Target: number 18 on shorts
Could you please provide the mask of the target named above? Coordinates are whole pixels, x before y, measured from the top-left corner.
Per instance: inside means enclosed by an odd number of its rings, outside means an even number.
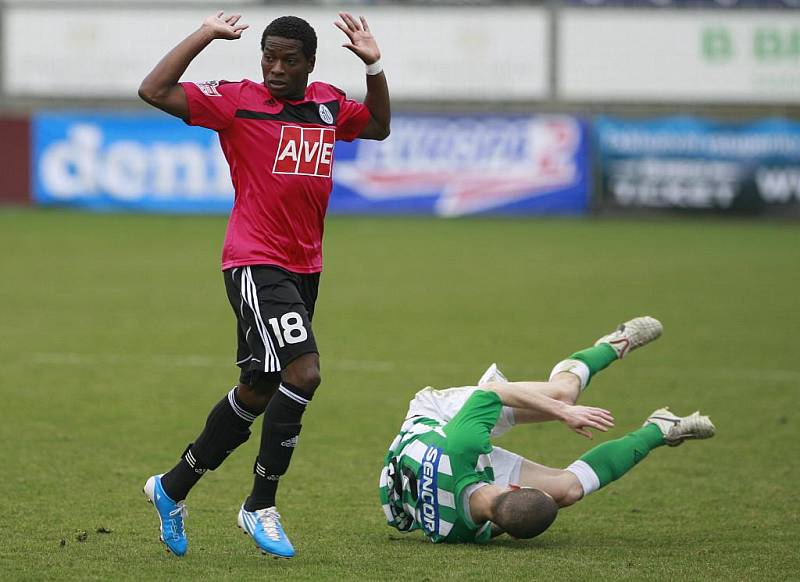
[[[223,271],[228,298],[237,318],[237,365],[244,371],[279,372],[300,355],[318,351],[311,327],[311,323],[319,284],[319,273],[307,274],[296,274],[272,266],[244,266]]]

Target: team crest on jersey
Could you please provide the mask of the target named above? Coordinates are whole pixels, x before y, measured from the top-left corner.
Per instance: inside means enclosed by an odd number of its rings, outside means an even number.
[[[331,128],[312,128],[284,125],[281,129],[281,134],[272,173],[279,174],[292,174],[323,177],[330,177],[332,168],[335,137],[335,130]]]
[[[319,104],[319,114],[323,122],[329,125],[333,124],[334,120],[332,114],[325,104]]]
[[[204,95],[211,97],[221,97],[222,95],[218,92],[217,88],[219,85],[219,81],[205,81],[207,82],[194,83],[201,91]]]

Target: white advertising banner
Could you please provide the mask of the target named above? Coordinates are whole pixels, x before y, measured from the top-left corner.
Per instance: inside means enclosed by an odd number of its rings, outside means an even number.
[[[800,13],[781,11],[636,11],[573,9],[562,11],[559,23],[557,90],[560,98],[568,100],[639,101],[766,102],[780,103],[797,102],[800,97]]]
[[[403,8],[383,7],[361,7],[381,48],[383,61],[393,98],[428,100],[471,100],[484,99],[519,100],[543,99],[549,95],[549,30],[546,10],[539,8]],[[80,9],[8,6],[2,24],[3,85],[5,93],[14,96],[135,97],[139,83],[161,57],[202,22],[210,9],[162,9],[146,11],[120,7]],[[239,41],[216,41],[191,64],[184,78],[188,80],[243,79],[261,80],[259,43],[262,30],[275,17],[290,13],[308,19],[318,34],[317,67],[310,80],[323,80],[338,86],[356,98],[364,93],[364,67],[357,57],[341,46],[346,38],[333,24],[338,15],[335,9],[286,5],[246,9],[242,21],[251,25]]]

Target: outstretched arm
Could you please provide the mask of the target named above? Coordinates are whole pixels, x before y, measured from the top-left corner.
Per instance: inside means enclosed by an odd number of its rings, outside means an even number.
[[[366,78],[367,91],[364,102],[371,115],[371,120],[357,137],[364,139],[382,140],[389,136],[391,115],[389,92],[385,74],[381,71],[376,74],[367,73]],[[342,44],[355,54],[368,66],[378,63],[381,55],[377,44],[364,17],[360,17],[358,22],[350,13],[339,13],[341,20],[333,23],[347,35],[349,42]]]
[[[540,383],[524,382],[514,382],[504,383],[499,382],[486,384],[483,388],[497,393],[503,405],[518,409],[528,410],[536,414],[537,418],[541,419],[562,421],[571,429],[577,433],[588,438],[592,438],[592,433],[587,429],[591,428],[605,432],[609,428],[614,426],[613,418],[609,411],[601,408],[569,404],[545,395],[537,387]]]
[[[222,11],[206,18],[200,28],[191,34],[164,56],[142,82],[139,88],[138,95],[146,102],[172,115],[186,120],[189,114],[188,103],[184,90],[178,83],[189,64],[203,49],[215,39],[234,40],[240,38],[242,33],[249,26],[237,24],[241,16],[237,14],[225,17]]]

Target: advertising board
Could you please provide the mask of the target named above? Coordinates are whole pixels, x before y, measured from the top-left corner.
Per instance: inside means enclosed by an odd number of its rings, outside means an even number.
[[[187,212],[227,212],[232,204],[233,192],[227,165],[214,132],[200,128],[190,128],[179,120],[160,114],[86,113],[39,113],[33,119],[32,159],[34,200],[37,204],[78,206],[98,210],[121,210]]]
[[[584,125],[575,118],[563,116],[405,116],[393,120],[392,135],[384,142],[361,141],[338,145],[335,172],[335,190],[331,205],[332,210],[352,213],[377,212],[431,213],[441,216],[457,216],[489,211],[493,213],[579,214],[586,212],[588,204],[588,158]]]
[[[606,208],[652,209],[656,208],[800,215],[800,123],[777,119],[768,119],[742,124],[723,123],[694,118],[678,117],[647,120],[628,120],[607,117],[596,120],[595,129],[603,186],[603,203]]]
[[[334,187],[329,211],[347,213],[404,213],[458,216],[485,212],[507,214],[579,214],[587,211],[589,186],[586,130],[583,122],[568,116],[479,116],[403,115],[393,118],[391,137],[383,142],[361,140],[335,143]],[[164,212],[227,212],[232,205],[233,192],[226,162],[214,132],[184,125],[181,121],[159,114],[44,113],[34,117],[32,151],[34,200],[41,205],[67,205],[102,210],[126,210]]]

